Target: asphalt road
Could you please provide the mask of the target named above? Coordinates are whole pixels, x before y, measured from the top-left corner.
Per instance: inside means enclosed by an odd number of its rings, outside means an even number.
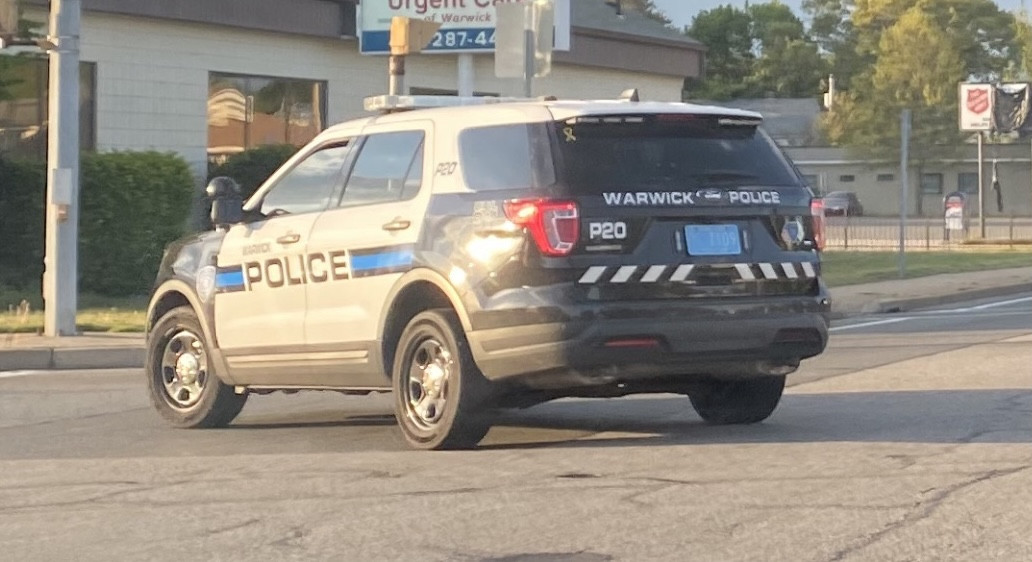
[[[853,319],[837,325],[829,352],[803,365],[775,416],[759,426],[726,428],[704,426],[683,398],[670,396],[558,402],[506,415],[477,452],[427,453],[406,450],[394,426],[387,397],[344,397],[329,393],[254,397],[235,426],[224,430],[180,431],[165,428],[147,404],[140,375],[132,371],[0,374],[0,560],[458,560],[462,561],[751,560],[1030,560],[1032,549],[1032,299],[1032,294],[954,306],[944,310]]]

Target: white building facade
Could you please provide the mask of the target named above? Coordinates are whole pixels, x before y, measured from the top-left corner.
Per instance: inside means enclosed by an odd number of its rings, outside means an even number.
[[[387,57],[360,55],[354,27],[355,3],[341,0],[183,0],[173,3],[126,0],[85,0],[81,34],[83,147],[100,151],[143,150],[173,151],[184,156],[199,177],[206,176],[207,164],[250,147],[266,144],[302,144],[328,126],[363,114],[363,98],[385,92],[387,85]],[[685,36],[635,14],[620,16],[602,0],[572,0],[572,51],[555,55],[551,75],[535,81],[534,94],[573,98],[615,97],[623,89],[637,87],[646,99],[679,101],[685,78],[700,75],[704,48]],[[12,100],[0,102],[0,151],[36,155],[45,145],[45,99],[27,99],[46,89],[21,87]],[[411,93],[454,93],[458,77],[456,55],[430,54],[408,57],[406,83]],[[478,54],[475,58],[475,91],[488,95],[522,95],[522,81],[495,78],[493,56]],[[27,11],[28,18],[45,22],[44,8]],[[31,75],[45,82],[45,73],[36,69]]]

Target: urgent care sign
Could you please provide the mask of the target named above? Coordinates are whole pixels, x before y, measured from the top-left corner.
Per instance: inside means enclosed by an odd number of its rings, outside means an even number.
[[[360,49],[363,54],[389,54],[389,36],[392,17],[399,16],[441,23],[441,27],[422,53],[493,53],[495,49],[495,32],[497,21],[495,5],[519,3],[523,0],[362,0],[359,6],[360,38]],[[555,12],[555,50],[569,50],[570,38],[570,0],[525,0],[553,3]]]
[[[959,95],[959,126],[962,131],[984,131],[991,130],[992,126],[993,102],[993,86],[989,84],[966,84],[960,84]]]

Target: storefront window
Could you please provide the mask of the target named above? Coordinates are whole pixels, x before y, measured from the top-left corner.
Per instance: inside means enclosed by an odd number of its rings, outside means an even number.
[[[27,159],[46,160],[47,151],[49,62],[47,58],[27,55],[0,55],[0,154],[7,157]],[[80,64],[80,148],[87,151],[95,149],[96,129],[95,125],[96,63],[84,62]]]
[[[229,156],[250,148],[263,145],[287,144],[301,147],[320,133],[325,126],[326,102],[326,82],[320,81],[214,73],[209,73],[208,123],[208,155],[210,163],[221,163]]]

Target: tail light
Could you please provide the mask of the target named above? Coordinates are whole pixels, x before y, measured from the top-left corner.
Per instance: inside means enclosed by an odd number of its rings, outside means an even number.
[[[508,200],[504,206],[505,214],[509,221],[529,231],[534,241],[542,253],[548,256],[563,256],[571,254],[579,239],[579,210],[575,202],[545,199]]]
[[[818,250],[824,250],[826,238],[824,203],[822,199],[811,199],[811,207],[813,238]]]

